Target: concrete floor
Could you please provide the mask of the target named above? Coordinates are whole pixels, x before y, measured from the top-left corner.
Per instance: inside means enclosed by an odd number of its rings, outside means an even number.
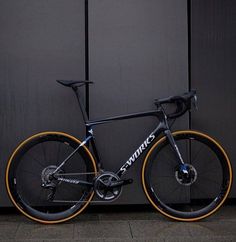
[[[188,241],[195,242],[215,241],[213,242],[229,241],[236,242],[236,205],[227,205],[222,208],[214,215],[200,222],[188,223],[171,221],[150,209],[145,209],[138,211],[129,211],[120,209],[112,212],[110,207],[108,211],[99,209],[97,214],[94,208],[80,215],[76,218],[66,223],[57,225],[42,225],[29,220],[17,212],[5,213],[0,214],[0,241],[8,242],[12,241],[27,242],[31,241],[60,242],[78,241],[89,242],[98,242],[133,241],[138,242],[145,241],[149,242],[156,241],[169,242]]]

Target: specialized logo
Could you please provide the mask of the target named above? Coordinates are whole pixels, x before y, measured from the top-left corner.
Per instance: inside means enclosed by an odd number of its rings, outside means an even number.
[[[144,142],[127,161],[120,169],[120,170],[122,173],[123,174],[137,159],[143,152],[148,146],[155,138],[154,134],[151,134]]]
[[[57,178],[57,180],[69,183],[75,184],[79,184],[81,182],[78,180],[74,179],[60,178],[61,177]]]

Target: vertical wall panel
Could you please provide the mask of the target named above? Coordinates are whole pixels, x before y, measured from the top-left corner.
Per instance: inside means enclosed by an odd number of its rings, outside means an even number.
[[[188,90],[187,34],[187,1],[183,0],[178,1],[172,0],[91,0],[89,4],[89,37],[90,79],[96,83],[91,86],[90,97],[91,103],[90,114],[91,118],[96,118],[141,111],[156,108],[153,104],[154,98],[163,97],[170,95],[179,94]],[[102,152],[101,156],[106,168],[115,171],[121,166],[155,127],[157,120],[149,118],[116,122],[95,128],[98,147]],[[126,176],[134,178],[134,185],[124,187],[124,195],[119,198],[118,203],[142,203],[146,201],[142,192],[140,179],[141,157]],[[188,122],[187,115],[176,123],[175,128],[188,128]]]
[[[219,140],[226,149],[233,164],[234,170],[236,169],[236,153],[234,140],[236,135],[235,125],[236,121],[235,107],[236,101],[236,83],[235,79],[236,59],[236,2],[232,0],[193,0],[192,3],[192,23],[191,27],[192,31],[192,73],[192,87],[198,90],[199,104],[199,110],[195,113],[193,113],[192,126],[195,129],[203,130]],[[236,185],[234,180],[231,196],[235,198],[236,192]]]
[[[1,137],[0,149],[1,169],[0,178],[3,184],[5,166],[9,155],[17,144],[23,139],[34,133],[44,130],[59,130],[71,133],[80,137],[84,135],[80,112],[76,116],[77,105],[73,95],[69,89],[56,84],[55,79],[84,79],[84,1],[78,1],[46,0],[38,1],[21,0],[23,1],[0,2],[0,80],[1,90],[0,101],[1,107],[0,111],[1,117],[0,121]],[[141,0],[90,0],[89,5],[89,27],[90,79],[96,83],[90,88],[91,112],[91,117],[95,118],[131,112],[136,112],[154,108],[153,99],[159,97],[182,93],[188,89],[187,56],[187,9],[185,0],[178,1],[172,0],[153,0],[149,1]],[[155,128],[156,120],[152,118],[141,119],[118,122],[96,128],[98,149],[101,149],[103,161],[107,169],[116,170],[140,144],[151,130]],[[124,188],[124,195],[120,198],[119,203],[142,203],[146,202],[141,190],[140,175],[141,157],[130,172],[130,177],[134,177],[134,185]],[[1,206],[5,206],[10,204],[6,196],[5,187],[0,187]],[[188,124],[188,119],[187,115],[176,123],[175,128],[186,128]]]
[[[56,130],[68,132],[80,136],[84,136],[84,129],[82,125],[81,114],[76,114],[78,110],[77,104],[73,93],[67,88],[60,86],[54,81],[57,79],[84,79],[84,0],[70,0],[66,1],[60,0],[13,0],[11,1],[0,1],[0,134],[0,180],[2,185],[0,188],[0,206],[10,205],[4,186],[4,174],[6,163],[10,154],[18,143],[30,135],[37,132],[47,130]]]

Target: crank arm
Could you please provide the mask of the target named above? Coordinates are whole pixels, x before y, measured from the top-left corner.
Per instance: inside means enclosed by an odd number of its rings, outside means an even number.
[[[120,180],[116,182],[114,182],[110,185],[107,187],[112,188],[113,188],[121,186],[128,185],[132,183],[133,183],[133,179],[126,179],[124,180]]]

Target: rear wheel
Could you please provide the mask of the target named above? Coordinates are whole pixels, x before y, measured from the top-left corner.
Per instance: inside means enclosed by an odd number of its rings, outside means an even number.
[[[142,173],[142,182],[145,193],[151,204],[161,213],[170,218],[182,221],[195,221],[206,217],[218,210],[228,196],[232,183],[232,170],[230,162],[223,148],[212,138],[200,132],[190,131],[179,131],[172,134],[184,160],[185,166],[180,165],[176,156],[167,139],[164,137],[155,143],[149,151],[143,164]]]
[[[31,137],[19,145],[12,155],[8,163],[6,174],[6,184],[8,193],[15,206],[26,216],[36,221],[43,223],[59,223],[70,219],[82,212],[88,205],[94,194],[92,186],[94,178],[97,172],[95,162],[91,154],[87,148],[83,146],[59,169],[58,168],[62,161],[66,159],[82,142],[67,134],[58,132],[42,132]],[[57,170],[54,176],[50,175]]]

